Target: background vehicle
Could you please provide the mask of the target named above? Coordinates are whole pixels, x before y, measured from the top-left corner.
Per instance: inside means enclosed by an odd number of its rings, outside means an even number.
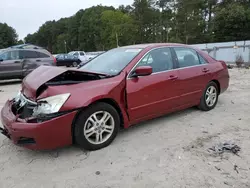
[[[86,55],[88,59],[92,59],[97,56],[105,52],[103,51],[98,51],[96,52],[86,52]]]
[[[56,65],[59,66],[64,66],[71,67],[69,66],[77,67],[81,62],[81,60],[77,57],[79,56],[75,56],[71,54],[58,54],[56,57],[56,62],[57,60]]]
[[[1,80],[6,79],[22,79],[32,71],[41,65],[52,66],[56,66],[55,62],[56,62],[55,58],[46,50],[37,46],[27,44],[25,45],[20,45],[7,48],[0,51],[0,78]]]
[[[100,51],[98,52],[87,52],[86,55],[88,60],[80,63],[78,66],[79,67],[83,66],[84,65],[90,61],[92,59],[104,53],[106,51]]]
[[[106,52],[90,61],[78,69],[70,70],[57,67],[46,67],[42,66],[29,74],[23,82],[21,91],[13,100],[7,101],[1,113],[4,129],[0,130],[6,136],[11,135],[14,143],[20,143],[25,147],[32,149],[52,149],[76,143],[88,150],[96,150],[108,146],[115,138],[120,127],[127,128],[135,124],[173,112],[195,106],[204,111],[209,111],[215,108],[220,94],[227,90],[229,83],[229,76],[227,67],[224,62],[215,60],[205,53],[189,46],[177,44],[144,44],[117,48]],[[22,123],[16,122],[21,120]]]
[[[73,51],[68,53],[69,55],[73,55],[77,57],[79,57],[77,58],[81,60],[81,62],[85,62],[88,61],[88,57],[87,57],[85,52],[83,51]]]

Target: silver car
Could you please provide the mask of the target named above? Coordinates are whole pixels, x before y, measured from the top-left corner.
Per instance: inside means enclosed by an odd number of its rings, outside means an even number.
[[[22,79],[32,71],[38,67],[42,65],[51,66],[56,66],[56,59],[46,50],[37,46],[24,44],[25,45],[21,45],[15,46],[0,50],[0,80],[11,79]]]

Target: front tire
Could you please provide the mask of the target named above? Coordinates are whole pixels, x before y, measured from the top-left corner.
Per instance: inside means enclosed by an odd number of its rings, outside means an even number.
[[[219,89],[218,91],[218,85],[214,82],[210,82],[207,86],[203,93],[202,98],[201,98],[199,106],[198,106],[200,110],[205,111],[209,111],[215,108],[216,104],[217,105],[219,93],[218,94]]]
[[[102,148],[106,147],[111,144],[117,135],[120,125],[120,118],[118,113],[114,107],[106,103],[97,103],[92,105],[85,110],[80,113],[75,122],[74,129],[74,138],[76,143],[82,147],[87,150],[98,150]]]

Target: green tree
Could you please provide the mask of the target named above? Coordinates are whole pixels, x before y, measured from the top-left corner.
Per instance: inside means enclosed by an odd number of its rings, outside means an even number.
[[[202,0],[178,0],[177,5],[176,22],[176,31],[174,32],[178,33],[177,39],[178,38],[180,38],[183,43],[189,44],[203,42],[205,27],[206,29],[206,24],[203,15],[204,5],[204,1]]]
[[[67,53],[70,49],[69,50],[67,41],[69,41],[69,39],[68,34],[59,34],[61,35],[57,36],[56,43],[56,47],[55,45],[56,49],[56,53]]]
[[[135,37],[137,29],[131,16],[120,11],[114,10],[108,10],[103,12],[101,17],[102,25],[103,30],[101,32],[102,44],[104,45],[104,49],[108,49],[112,48],[117,47],[117,43],[121,46],[125,45],[132,44],[135,42]]]
[[[5,23],[0,23],[0,49],[4,48],[17,44],[17,40],[18,36],[14,28],[13,28],[9,26]]]
[[[134,18],[136,23],[138,26],[138,34],[137,41],[135,42],[139,43],[152,42],[152,33],[154,36],[155,19],[157,19],[155,16],[153,8],[151,6],[153,2],[154,1],[148,0],[135,0],[133,4],[134,9],[133,12],[133,18]]]
[[[82,16],[84,15],[84,10],[80,10],[73,16],[69,18],[68,25],[68,35],[70,39],[69,41],[68,39],[68,45],[70,49],[79,50],[80,50],[80,41],[79,37],[80,35],[79,30]]]
[[[138,43],[167,42],[174,42],[191,44],[217,41],[242,40],[250,39],[249,30],[250,16],[250,0],[157,0],[134,0],[134,4],[126,6],[122,5],[117,8],[98,5],[84,10],[80,10],[74,15],[68,18],[64,18],[57,21],[46,21],[34,34],[30,34],[25,37],[25,42],[35,44],[46,48],[55,53],[76,50],[92,51],[107,50],[117,46],[117,38],[120,46]],[[0,40],[6,43],[6,39],[3,36]],[[11,44],[16,43],[16,36]]]
[[[24,44],[24,41],[22,40],[18,40],[17,44],[19,45],[20,44]]]
[[[118,9],[120,11],[125,14],[129,14],[132,13],[133,9],[133,7],[129,5],[125,6],[124,5],[120,5]]]
[[[172,20],[174,15],[173,14],[173,9],[174,1],[172,0],[157,0],[154,2],[156,6],[160,11],[160,21],[161,29],[160,27],[161,37],[161,42],[168,42],[169,40],[169,32],[172,28],[173,27],[173,23]]]
[[[79,33],[79,44],[80,49],[87,51],[91,51],[102,50],[104,49],[104,45],[102,42],[103,40],[101,39],[102,23],[101,19],[102,13],[106,10],[115,10],[114,7],[110,7],[102,6],[98,5],[100,6],[96,6],[86,9],[83,14],[80,22]]]
[[[219,6],[216,12],[214,19],[214,31],[215,41],[229,41],[242,40],[246,40],[250,38],[250,32],[249,34],[250,26],[250,8],[238,3],[230,3],[224,6]]]

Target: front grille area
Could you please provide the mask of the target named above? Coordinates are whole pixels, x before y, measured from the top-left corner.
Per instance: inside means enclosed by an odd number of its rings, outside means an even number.
[[[32,138],[20,137],[18,141],[17,140],[17,144],[21,145],[30,144],[35,144],[36,143],[34,139],[35,138]]]
[[[13,100],[12,111],[13,113],[19,117],[19,118],[24,119],[32,117],[34,107],[36,107],[36,103],[27,99],[23,94],[21,94]]]

